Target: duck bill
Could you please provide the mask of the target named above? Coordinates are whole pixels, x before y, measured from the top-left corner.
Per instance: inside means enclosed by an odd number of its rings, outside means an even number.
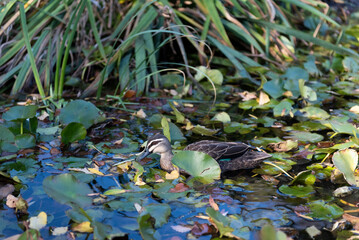
[[[136,161],[139,161],[143,159],[152,153],[147,150],[145,150],[143,151],[136,157]]]

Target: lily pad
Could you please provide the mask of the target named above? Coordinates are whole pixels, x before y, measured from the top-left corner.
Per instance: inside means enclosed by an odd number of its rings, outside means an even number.
[[[314,188],[311,186],[304,186],[300,185],[294,186],[283,185],[279,187],[279,191],[283,193],[284,194],[292,196],[301,198],[304,197],[308,197],[314,192]]]
[[[14,135],[9,129],[2,125],[0,125],[0,152],[2,151],[15,152],[18,150],[16,146],[12,144],[15,142],[15,137]]]
[[[301,142],[309,142],[313,143],[318,142],[323,140],[324,138],[322,135],[315,133],[306,132],[302,131],[292,131],[290,136],[289,137],[289,138],[300,141]]]
[[[219,130],[214,129],[210,129],[200,125],[196,125],[192,130],[194,133],[199,134],[203,136],[212,136],[218,132]]]
[[[85,207],[91,205],[92,201],[88,194],[92,193],[92,191],[88,185],[84,183],[78,181],[73,175],[67,173],[62,175],[51,176],[47,177],[43,182],[43,186],[44,190],[50,197],[54,199],[60,203],[70,205],[75,204],[81,207]]]
[[[72,122],[75,122],[80,123],[84,125],[86,129],[97,123],[104,121],[106,119],[105,116],[101,110],[91,103],[83,100],[77,100],[70,102],[62,109],[60,114],[59,117],[60,122],[64,124],[68,124]]]
[[[228,217],[223,215],[219,212],[215,210],[212,208],[207,208],[206,211],[207,214],[211,219],[220,233],[220,237],[224,236],[233,237],[233,236],[232,232],[235,230],[230,226],[231,224],[231,219]]]
[[[310,107],[306,107],[299,111],[305,113],[305,116],[311,119],[315,119],[322,120],[328,119],[330,116],[326,111],[320,108],[312,106],[308,106]]]
[[[299,173],[296,177],[290,184],[291,185],[313,185],[315,183],[316,179],[315,175],[313,175],[311,170],[307,170]]]
[[[171,209],[169,205],[167,204],[150,204],[146,206],[145,207],[145,211],[147,211],[155,220],[155,227],[157,228],[162,226],[162,225],[167,223],[167,220],[171,213]]]
[[[219,112],[221,113],[218,113],[210,120],[214,121],[218,121],[224,123],[230,123],[231,121],[231,119],[229,115],[227,114],[229,113],[223,112]]]
[[[274,117],[282,117],[291,114],[293,115],[293,111],[292,113],[293,108],[292,105],[293,103],[294,102],[288,99],[284,99],[277,105],[273,108],[273,113]]]
[[[76,141],[81,140],[85,138],[87,133],[86,129],[82,123],[75,122],[71,122],[62,130],[61,135],[61,141],[65,144],[71,143]]]
[[[23,134],[21,135],[17,135],[15,138],[15,143],[18,148],[31,148],[35,146],[36,145],[36,141],[34,136],[30,134]]]
[[[345,149],[334,153],[333,158],[333,162],[336,167],[342,172],[347,182],[352,185],[359,186],[359,178],[354,175],[354,172],[357,166],[358,162],[358,153],[353,149]]]
[[[33,105],[28,105],[30,106],[17,106],[13,107],[2,115],[2,118],[7,121],[12,121],[23,120],[27,119],[32,118],[36,115],[36,110],[37,112],[38,107]]]
[[[176,154],[175,154],[172,161],[176,165],[180,168],[184,170],[194,177],[198,177],[201,181],[206,182],[212,182],[220,178],[221,171],[218,162],[208,155],[202,152],[192,151],[182,151]]]
[[[341,217],[344,212],[342,208],[341,208],[335,204],[331,203],[333,204],[326,203],[322,200],[318,200],[318,201],[313,202],[308,205],[312,213],[308,214],[310,217],[322,220],[332,221],[334,219]]]

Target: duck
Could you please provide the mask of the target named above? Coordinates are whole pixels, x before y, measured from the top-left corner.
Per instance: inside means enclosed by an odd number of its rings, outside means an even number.
[[[221,169],[221,172],[234,171],[242,169],[251,169],[257,167],[262,161],[271,157],[271,155],[263,151],[241,142],[225,142],[209,140],[202,140],[190,144],[183,149],[186,151],[199,151],[207,154],[217,161]],[[160,166],[164,171],[170,172],[176,169],[172,162],[173,155],[171,143],[166,136],[158,133],[148,138],[146,146],[142,153],[138,156],[137,160],[140,160],[153,153],[160,155]]]

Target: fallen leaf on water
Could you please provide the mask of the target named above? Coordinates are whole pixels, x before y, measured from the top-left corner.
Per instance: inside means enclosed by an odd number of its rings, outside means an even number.
[[[51,148],[50,153],[52,155],[57,155],[61,153],[61,151],[56,148],[52,147],[54,148]]]
[[[135,183],[135,185],[140,186],[146,185],[146,184],[139,176],[137,180]]]
[[[178,168],[177,168],[170,173],[166,173],[165,178],[169,180],[177,179],[180,175],[179,170],[178,172]]]
[[[141,109],[135,113],[135,116],[139,118],[144,119],[147,117],[146,113],[142,110],[144,109]]]
[[[209,195],[209,203],[212,208],[217,211],[219,211],[219,206],[218,208],[217,202],[216,204],[214,200],[211,195],[210,197]]]
[[[359,105],[354,105],[356,106],[351,107],[349,111],[354,113],[359,114]]]
[[[261,175],[262,179],[266,180],[265,181],[273,183],[275,185],[279,184],[279,179],[278,181],[275,177],[268,175]]]
[[[212,232],[210,226],[206,223],[201,224],[197,222],[196,221],[191,231],[192,234],[196,236],[201,236],[206,234],[210,234]]]
[[[88,171],[92,173],[100,176],[104,176],[104,174],[97,169],[99,168],[88,168]]]
[[[68,230],[68,227],[57,227],[52,230],[52,235],[57,236],[65,234]]]
[[[15,212],[19,211],[21,213],[27,213],[28,205],[27,201],[25,200],[20,196],[17,198],[14,196],[10,194],[7,196],[7,200],[6,205],[10,208],[15,208]]]
[[[29,227],[32,229],[40,230],[42,228],[46,226],[47,222],[47,214],[45,212],[41,212],[37,215],[39,216],[31,217],[29,220]]]
[[[268,95],[262,91],[261,90],[258,101],[259,105],[263,105],[271,101],[270,100],[270,99]]]
[[[137,212],[139,213],[143,212],[144,208],[139,204],[138,203],[134,203],[134,207],[135,207]]]
[[[78,224],[74,224],[72,228],[73,232],[74,231],[85,233],[91,233],[93,232],[93,228],[91,227],[91,223],[88,221],[84,222]]]
[[[359,230],[359,217],[356,217],[346,213],[345,213],[342,215],[343,219],[344,219],[350,222],[351,224],[352,222],[353,227],[355,230]]]
[[[175,187],[170,189],[169,192],[174,193],[178,193],[186,191],[191,188],[188,187],[190,186],[185,185],[187,184],[181,183],[177,183],[179,184],[175,185]]]
[[[17,198],[11,194],[10,193],[7,197],[6,205],[10,208],[14,208],[16,207],[16,203],[18,200],[18,198]]]
[[[247,101],[252,99],[256,99],[257,97],[255,92],[251,92],[245,91],[237,94],[241,97],[242,97],[243,102],[244,101]]]
[[[285,141],[284,141],[276,143],[270,143],[269,142],[268,147],[277,152],[285,152],[289,151],[298,147],[298,142],[296,141],[291,140],[287,140]]]
[[[172,229],[176,231],[181,233],[185,233],[190,232],[192,228],[190,227],[179,225],[175,225],[177,226],[171,226]]]

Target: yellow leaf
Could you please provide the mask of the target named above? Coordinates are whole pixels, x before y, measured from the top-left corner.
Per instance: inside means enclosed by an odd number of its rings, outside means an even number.
[[[78,224],[74,224],[72,228],[73,232],[74,231],[85,233],[91,233],[93,232],[93,228],[90,226],[90,222],[88,221],[84,222]]]
[[[88,170],[92,173],[102,176],[104,176],[104,174],[97,169],[95,168],[88,168]]]
[[[47,222],[47,214],[45,212],[41,212],[37,215],[39,216],[31,217],[29,221],[30,222],[29,225],[30,228],[33,229],[39,230],[45,226],[46,226]]]
[[[147,117],[146,113],[142,110],[144,109],[141,109],[135,113],[135,116],[139,118],[144,119]]]
[[[180,176],[178,169],[177,167],[175,170],[174,170],[170,173],[166,173],[165,178],[169,180],[176,179]]]
[[[143,181],[139,176],[137,180],[135,183],[135,185],[139,186],[146,185],[145,181],[144,183]]]
[[[354,105],[356,106],[351,107],[349,111],[353,112],[354,113],[359,114],[359,105]]]
[[[262,91],[260,93],[258,103],[259,101],[259,105],[263,105],[271,101],[270,100],[270,99],[268,95]]]

